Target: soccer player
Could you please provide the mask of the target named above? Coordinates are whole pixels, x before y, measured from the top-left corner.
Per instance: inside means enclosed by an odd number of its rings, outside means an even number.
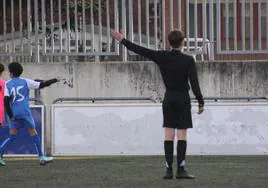
[[[5,85],[5,81],[6,80],[2,79],[2,75],[5,69],[3,64],[1,62],[0,65],[0,127],[3,123],[4,119],[4,97]]]
[[[166,172],[163,178],[166,179],[173,179],[173,151],[175,132],[177,128],[177,163],[178,165],[176,177],[178,179],[192,179],[195,177],[187,173],[184,168],[186,155],[187,141],[187,129],[192,128],[191,105],[188,80],[189,80],[194,94],[199,103],[198,114],[201,114],[204,110],[204,101],[201,93],[197,75],[195,61],[192,57],[181,52],[184,45],[184,34],[180,31],[174,30],[169,33],[168,38],[169,43],[172,48],[171,50],[158,51],[145,48],[135,44],[125,39],[124,35],[116,31],[112,31],[112,35],[116,40],[121,42],[127,49],[132,51],[151,60],[157,64],[160,70],[166,89],[164,100],[162,106],[164,120],[163,124],[165,135],[164,147],[166,163]]]
[[[32,115],[30,111],[29,102],[29,89],[41,89],[49,86],[54,83],[59,82],[56,78],[42,82],[39,82],[24,78],[20,77],[23,71],[23,68],[21,64],[16,62],[13,62],[8,65],[10,76],[10,80],[6,82],[5,92],[5,96],[4,100],[6,113],[7,113],[9,118],[10,136],[4,141],[0,147],[0,165],[6,165],[3,160],[3,156],[4,152],[8,145],[16,140],[16,136],[19,128],[23,127],[27,128],[30,134],[32,140],[36,148],[38,155],[39,155],[40,165],[44,165],[52,161],[54,159],[51,157],[44,157],[41,147],[41,143],[40,138],[35,128],[35,124]]]

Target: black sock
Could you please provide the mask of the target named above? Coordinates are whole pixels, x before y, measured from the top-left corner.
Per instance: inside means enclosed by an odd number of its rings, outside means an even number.
[[[173,169],[172,168],[173,160],[173,158],[174,142],[172,141],[166,141],[168,140],[164,141],[164,146],[165,154],[166,164],[167,168]]]
[[[183,140],[178,140],[177,145],[177,155],[178,171],[182,172],[183,170],[184,172],[185,159],[186,155],[187,141]]]

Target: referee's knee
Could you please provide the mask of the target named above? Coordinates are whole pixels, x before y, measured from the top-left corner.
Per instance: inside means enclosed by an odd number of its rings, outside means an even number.
[[[168,141],[173,141],[175,137],[175,129],[169,128],[165,128],[165,140]]]
[[[187,138],[187,129],[178,129],[177,134],[178,140],[185,140],[186,142]]]

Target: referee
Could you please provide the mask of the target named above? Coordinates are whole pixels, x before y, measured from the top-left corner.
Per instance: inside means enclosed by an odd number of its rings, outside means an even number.
[[[195,61],[192,57],[181,52],[184,45],[184,36],[182,32],[177,30],[169,32],[168,39],[169,44],[172,48],[171,50],[157,51],[145,48],[135,44],[125,39],[124,35],[116,31],[112,31],[112,36],[129,50],[130,50],[155,62],[159,66],[166,90],[164,100],[162,105],[164,122],[163,123],[165,134],[164,148],[165,152],[166,168],[166,172],[163,178],[166,179],[173,179],[173,173],[172,166],[173,164],[173,157],[175,130],[177,130],[177,170],[176,179],[194,179],[194,176],[189,174],[184,168],[186,155],[187,141],[187,129],[192,128],[191,103],[189,93],[190,88],[188,82],[189,80],[193,92],[199,104],[198,114],[201,114],[204,110],[204,102],[198,80]]]

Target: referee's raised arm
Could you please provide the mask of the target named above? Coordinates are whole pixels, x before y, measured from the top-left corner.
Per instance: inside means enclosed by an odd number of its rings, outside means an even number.
[[[127,49],[136,53],[153,61],[157,63],[160,59],[158,53],[158,51],[146,48],[133,43],[126,39],[122,33],[118,32],[117,32],[113,30],[111,33],[113,37],[127,48]]]

